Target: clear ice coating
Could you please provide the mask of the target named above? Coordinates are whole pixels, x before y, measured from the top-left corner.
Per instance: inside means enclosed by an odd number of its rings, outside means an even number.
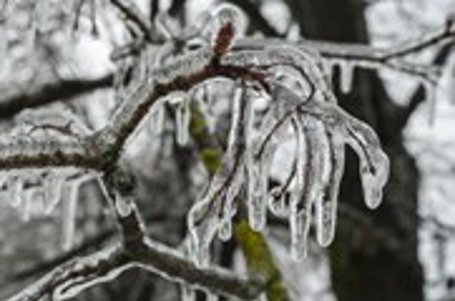
[[[333,241],[335,234],[337,206],[337,200],[339,192],[339,188],[344,168],[344,144],[343,139],[340,134],[327,129],[327,135],[329,146],[329,162],[328,166],[329,168],[328,172],[329,172],[326,186],[324,188],[324,192],[321,201],[316,203],[315,212],[316,217],[317,239],[318,243],[322,246],[328,246]]]
[[[215,181],[246,178],[245,185],[241,179],[235,186],[236,195],[244,184],[247,194],[246,201],[250,226],[259,232],[266,224],[267,208],[278,217],[288,216],[291,235],[291,255],[297,260],[305,257],[307,250],[308,234],[313,220],[316,227],[316,237],[319,245],[328,246],[334,240],[336,225],[336,214],[339,190],[344,167],[344,153],[346,144],[352,147],[359,157],[360,173],[366,206],[376,209],[382,198],[382,191],[388,177],[389,169],[389,161],[382,149],[375,133],[369,126],[348,114],[339,107],[334,100],[333,92],[325,84],[322,92],[317,85],[314,93],[298,93],[277,81],[273,81],[271,100],[267,111],[256,126],[248,116],[253,116],[252,110],[248,110],[241,102],[233,107],[233,120],[240,119],[239,112],[243,114],[244,123],[233,122],[231,126],[231,134],[241,132],[239,128],[244,127],[245,133],[230,136],[227,150],[221,168],[212,181],[211,189],[206,195],[207,199],[197,203],[190,214],[192,219],[193,230],[199,227],[198,239],[204,237],[210,239],[202,239],[204,252],[197,253],[208,255],[209,247],[217,228],[219,237],[224,240],[230,237],[233,213],[225,201],[229,185],[218,184],[218,190],[213,190]],[[268,184],[270,166],[278,145],[289,138],[289,126],[293,127],[293,135],[296,142],[295,159],[286,183],[270,188]],[[240,136],[247,137],[244,153],[240,156],[233,151]],[[233,166],[239,162],[245,165],[243,169],[237,169],[233,173]],[[205,226],[194,227],[196,213],[200,224]],[[239,97],[250,103],[254,100],[247,97]],[[218,196],[207,197],[211,193]],[[207,216],[202,218],[202,210]],[[307,66],[306,70],[312,69]],[[238,175],[243,172],[243,176]]]
[[[0,201],[10,205],[17,210],[20,214],[23,220],[27,220],[33,217],[39,217],[52,214],[55,208],[61,203],[63,190],[65,186],[71,187],[72,178],[82,173],[74,168],[65,168],[55,167],[44,169],[16,169],[4,170],[0,172]],[[67,197],[64,199],[69,201]]]
[[[247,122],[248,110],[248,105],[244,100],[245,90],[243,87],[238,93],[234,93],[232,108],[232,116],[227,150],[221,161],[220,167],[213,177],[206,192],[203,194],[202,198],[195,203],[188,214],[188,225],[192,240],[190,255],[198,266],[206,266],[209,262],[209,250],[211,242],[217,233],[223,238],[229,237],[232,231],[230,222],[227,223],[226,219],[230,220],[235,213],[234,201],[241,188],[241,180],[242,164],[243,161],[241,152],[245,133],[243,125]]]
[[[270,105],[263,118],[256,118],[252,104],[254,99],[249,96],[246,88],[239,89],[232,100],[232,118],[226,152],[219,168],[205,192],[192,208],[188,216],[189,231],[192,238],[191,257],[200,265],[208,264],[211,241],[218,235],[221,240],[229,240],[232,235],[232,221],[240,201],[237,197],[243,188],[246,192],[246,204],[250,226],[259,232],[267,225],[267,208],[275,215],[288,218],[291,231],[291,253],[296,259],[305,257],[310,223],[315,220],[318,243],[325,246],[331,242],[335,234],[337,201],[344,164],[344,147],[347,143],[357,152],[360,162],[360,173],[367,207],[374,208],[381,203],[382,191],[388,176],[389,163],[387,157],[381,149],[377,136],[370,127],[349,115],[338,106],[317,54],[310,49],[298,49],[291,46],[264,46],[260,48],[253,46],[226,53],[218,63],[262,71],[267,75],[265,79],[272,89]],[[175,78],[194,75],[209,64],[213,56],[213,49],[202,47],[159,65],[148,49],[142,53],[129,86],[124,87],[122,78],[118,78],[116,87],[119,97],[119,105],[105,131],[104,139],[114,138],[137,112],[137,108],[148,104],[151,91],[160,83],[172,83]],[[25,220],[32,216],[39,198],[48,215],[59,204],[66,179],[53,169],[44,174],[27,175],[5,171],[0,178],[0,199],[22,208]],[[55,152],[56,147],[73,152],[85,152],[78,139],[64,133],[67,129],[64,125],[34,129],[34,125],[24,125],[24,131],[45,139],[38,144],[36,139],[24,138],[19,135],[12,140],[0,141],[0,156],[6,156],[17,152],[34,154]],[[296,141],[296,158],[288,182],[273,188],[269,185],[270,167],[278,145],[287,139],[286,131],[292,124],[295,130],[293,134]],[[235,43],[230,35],[224,36],[219,35],[221,29],[227,24],[233,25],[234,37],[242,33],[246,26],[242,13],[232,5],[222,5],[213,13],[211,33],[215,43]],[[188,141],[189,100],[185,99],[178,105],[176,113],[177,142],[183,144]],[[74,240],[74,222],[76,203],[69,200],[67,211],[68,222],[64,227],[64,247],[69,248]],[[340,89],[348,93],[352,85],[354,64],[345,61],[335,63],[340,65]],[[119,198],[115,203],[119,215],[128,215],[131,209],[127,200]],[[160,128],[163,123],[163,110],[158,110],[155,127]],[[163,48],[163,62],[170,50]],[[79,136],[89,135],[89,131],[80,130]],[[168,31],[169,38],[174,38],[178,34]],[[268,77],[275,72],[283,76]],[[74,129],[76,123],[72,123],[69,128]],[[33,180],[38,183],[23,184]],[[194,299],[189,291],[189,300]],[[286,77],[288,82],[280,84]]]

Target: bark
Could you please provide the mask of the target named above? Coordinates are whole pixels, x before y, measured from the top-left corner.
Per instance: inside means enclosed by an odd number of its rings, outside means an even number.
[[[391,160],[391,177],[385,191],[384,201],[380,208],[373,212],[365,209],[358,174],[358,168],[352,152],[348,152],[347,164],[341,194],[341,202],[360,210],[372,220],[373,226],[382,228],[395,237],[400,243],[391,247],[372,234],[372,229],[368,228],[355,227],[346,220],[340,220],[338,236],[335,243],[331,246],[329,251],[331,262],[333,287],[338,300],[343,301],[416,301],[423,300],[423,282],[422,271],[417,255],[418,242],[417,237],[418,222],[417,217],[417,191],[419,184],[419,174],[414,160],[406,150],[402,136],[402,109],[397,107],[390,99],[376,73],[356,70],[353,92],[346,96],[338,94],[341,105],[355,115],[367,121],[375,128]],[[303,33],[306,37],[341,42],[367,42],[368,38],[366,24],[364,17],[364,5],[361,0],[288,0],[295,19],[299,21]]]

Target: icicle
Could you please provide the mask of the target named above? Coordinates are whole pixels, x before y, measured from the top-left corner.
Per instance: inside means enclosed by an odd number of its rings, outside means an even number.
[[[269,110],[262,120],[257,139],[249,138],[248,150],[246,157],[247,161],[246,164],[248,179],[248,187],[247,191],[248,195],[249,216],[250,226],[256,230],[261,230],[265,225],[266,212],[268,200],[268,180],[270,165],[277,146],[277,141],[281,140],[286,124],[282,101],[277,99],[272,104]]]
[[[429,82],[425,81],[423,84],[424,90],[425,90],[426,100],[428,104],[429,108],[429,122],[430,126],[433,126],[435,121],[436,109],[436,88],[434,83]]]
[[[47,215],[51,214],[54,209],[60,201],[62,196],[62,190],[65,181],[63,177],[50,171],[44,178],[43,188],[44,192],[44,197],[46,204],[44,211]]]
[[[204,290],[206,295],[206,299],[204,300],[209,301],[217,301],[219,300],[219,296],[213,293],[209,290]]]
[[[244,179],[244,174],[242,168],[240,168],[245,158],[238,153],[242,145],[244,144],[245,136],[251,132],[252,114],[252,107],[245,98],[245,88],[243,87],[240,89],[235,89],[231,110],[231,121],[230,130],[228,138],[228,152],[232,152],[235,156],[239,156],[237,164],[238,166],[236,172],[232,177],[231,182],[224,195],[223,204],[223,214],[219,231],[219,236],[221,240],[226,241],[230,239],[232,235],[232,219],[236,212],[235,199],[239,193],[242,187]]]
[[[23,180],[22,180],[17,176],[11,176],[10,182],[9,185],[10,185],[9,190],[8,188],[9,192],[10,203],[12,207],[18,208],[22,205],[24,204],[24,196],[25,198],[24,191],[24,185]]]
[[[272,159],[268,155],[264,155],[260,158],[255,158],[256,142],[252,137],[254,120],[253,112],[253,108],[248,100],[248,104],[245,109],[248,122],[245,122],[245,130],[247,133],[247,148],[246,159],[247,181],[247,198],[248,218],[250,226],[253,230],[259,231],[263,229],[266,223],[267,201],[268,177],[268,170],[271,163],[266,159]]]
[[[268,301],[268,298],[266,293],[261,293],[258,297],[253,300],[255,301]]]
[[[248,193],[247,197],[248,213],[249,222],[250,226],[253,230],[260,231],[263,229],[266,223],[267,195],[267,184],[268,174],[265,173],[261,167],[261,163],[257,163],[248,167]]]
[[[180,286],[181,292],[181,301],[196,301],[196,290],[194,289],[189,285],[185,283]]]
[[[132,207],[129,202],[129,200],[123,197],[118,194],[116,194],[114,202],[115,202],[115,208],[117,212],[120,216],[125,217],[131,214],[133,208]]]
[[[232,220],[235,215],[237,211],[237,207],[235,203],[237,197],[243,185],[244,181],[244,174],[243,169],[239,168],[236,173],[230,185],[227,189],[224,200],[223,207],[223,213],[222,222],[220,226],[220,231],[219,235],[221,240],[226,241],[230,239],[232,235]]]
[[[184,145],[188,142],[189,134],[189,130],[190,116],[191,112],[190,111],[190,104],[191,100],[189,99],[183,98],[185,99],[182,99],[177,108],[176,113],[176,140],[179,145]]]
[[[278,142],[283,138],[290,114],[296,109],[296,105],[289,103],[287,99],[281,99],[279,92],[282,87],[276,86],[272,97],[274,99],[269,110],[262,120],[257,139],[249,138],[246,159],[246,164],[248,179],[247,198],[248,202],[250,226],[256,230],[260,230],[265,226],[266,220],[266,211],[269,201],[267,192],[268,188],[268,180],[270,165],[272,161]]]
[[[340,72],[340,88],[342,92],[343,93],[348,94],[351,90],[353,82],[354,65],[352,62],[346,61],[341,61],[339,62]]]
[[[21,208],[21,218],[23,222],[28,222],[30,219],[32,211],[32,202],[34,201],[33,199],[34,189],[29,189],[23,192],[23,200]]]
[[[354,118],[351,118],[348,127],[349,136],[347,141],[351,147],[355,150],[359,158],[360,162],[359,172],[361,177],[364,194],[365,203],[369,208],[373,209],[379,206],[382,200],[382,190],[388,178],[389,172],[389,160],[387,156],[382,150],[378,139],[375,133],[370,127]]]
[[[96,19],[97,13],[96,8],[96,4],[95,0],[90,0],[90,18],[92,29],[92,34],[95,36],[97,36],[99,32],[98,33],[98,29]]]
[[[165,124],[165,110],[163,105],[161,104],[156,104],[160,107],[157,108],[157,112],[155,117],[156,121],[155,123],[156,129],[157,134],[160,135],[163,133],[163,129]]]
[[[296,164],[296,174],[294,180],[294,186],[291,193],[290,206],[290,214],[289,218],[291,237],[291,256],[296,260],[300,260],[306,257],[307,253],[307,239],[310,226],[311,202],[311,198],[309,194],[304,197],[303,192],[304,185],[307,185],[305,177],[305,171],[309,171],[314,166],[307,166],[307,160],[310,164],[314,164],[314,158],[312,161],[310,145],[305,140],[304,134],[305,129],[301,121],[298,117],[293,119],[293,123],[296,137],[296,153],[298,153]],[[308,200],[302,199],[304,198],[308,198]]]
[[[310,169],[312,166],[313,162],[309,162],[307,167],[307,161],[312,159],[312,154],[307,154],[307,151],[312,151],[311,149],[314,145],[311,140],[306,146],[305,132],[306,129],[303,125],[298,116],[295,116],[293,120],[294,133],[296,138],[296,148],[295,152],[296,158],[294,165],[295,173],[291,195],[290,203],[292,207],[298,207],[302,199],[303,189],[306,184],[305,174],[305,170]]]
[[[328,83],[331,88],[332,86],[333,81],[334,63],[330,60],[328,59],[324,61],[324,69],[327,83]]]
[[[297,179],[291,201],[291,214],[290,218],[291,234],[291,255],[297,260],[305,258],[307,250],[307,237],[311,221],[311,211],[313,204],[320,202],[322,196],[325,180],[325,173],[328,168],[325,156],[328,152],[328,145],[325,136],[324,128],[321,122],[313,117],[308,116],[304,116],[304,121],[296,117],[297,133],[303,132],[305,141],[305,149],[301,145],[299,151],[304,154],[299,157],[298,168],[303,170],[298,170],[296,176]]]
[[[291,208],[290,221],[291,245],[291,255],[294,260],[301,260],[307,256],[307,242],[310,225],[310,212],[308,208],[297,210],[296,206]]]
[[[228,241],[232,236],[232,220],[236,213],[237,209],[235,203],[235,199],[239,193],[242,187],[244,179],[244,175],[243,170],[239,169],[234,176],[234,177],[224,196],[223,205],[222,218],[219,227],[218,237],[223,241]]]
[[[160,137],[163,132],[164,127],[165,123],[165,110],[164,106],[162,102],[158,102],[152,106],[151,111],[150,117],[147,124],[147,129],[150,134],[151,135]]]
[[[189,230],[192,239],[191,258],[199,267],[203,267],[207,266],[210,260],[209,251],[211,242],[218,228],[219,224],[220,198],[213,199],[213,193],[208,193],[204,198],[193,205],[188,215],[188,220]]]
[[[73,245],[74,241],[75,232],[76,226],[77,210],[78,196],[78,192],[80,184],[79,181],[67,182],[64,191],[65,197],[63,197],[65,202],[65,206],[63,215],[62,242],[62,249],[66,251],[70,250]]]
[[[450,104],[454,105],[455,103],[455,56],[452,55],[452,58],[450,66],[448,67],[450,71],[449,70],[448,82],[447,86],[448,93],[447,93]],[[1,51],[0,53],[1,55]]]
[[[339,189],[344,168],[344,142],[340,134],[328,130],[327,132],[330,152],[330,156],[329,160],[331,161],[328,181],[324,191],[323,197],[321,201],[316,203],[316,218],[317,240],[321,246],[328,246],[333,240],[335,235],[337,206]]]

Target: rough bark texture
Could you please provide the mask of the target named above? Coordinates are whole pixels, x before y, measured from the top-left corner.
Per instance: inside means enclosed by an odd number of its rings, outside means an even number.
[[[343,96],[338,93],[341,104],[349,111],[367,121],[375,128],[391,160],[391,177],[386,189],[383,205],[376,211],[368,211],[363,204],[363,200],[357,168],[354,158],[348,158],[341,196],[341,202],[362,212],[373,221],[373,228],[355,227],[344,219],[340,220],[338,238],[330,250],[333,286],[339,301],[416,301],[423,300],[422,288],[423,284],[422,271],[417,255],[417,192],[419,181],[419,174],[414,161],[403,145],[401,114],[402,109],[392,103],[376,73],[355,70],[354,91],[347,96]],[[362,0],[288,0],[295,19],[299,21],[303,33],[306,37],[333,41],[352,42],[367,42],[367,31]],[[394,237],[400,243],[392,247],[371,234],[377,226]],[[354,156],[349,151],[348,156]]]

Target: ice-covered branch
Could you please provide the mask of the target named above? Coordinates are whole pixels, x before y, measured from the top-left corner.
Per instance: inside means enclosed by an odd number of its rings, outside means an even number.
[[[228,271],[212,265],[202,268],[184,258],[173,249],[156,243],[146,239],[144,247],[135,249],[133,255],[134,259],[139,265],[172,281],[184,284],[188,284],[195,287],[206,288],[215,293],[227,296],[234,296],[243,300],[250,300],[256,298],[260,292],[261,286],[256,283],[245,278],[241,278]]]
[[[124,166],[108,172],[105,179],[108,197],[112,199],[112,204],[123,238],[123,243],[118,246],[106,249],[95,254],[76,259],[62,265],[26,289],[9,299],[9,301],[37,301],[46,296],[50,296],[54,300],[64,300],[77,295],[83,290],[100,283],[110,281],[128,268],[137,267],[149,270],[174,282],[184,283],[210,290],[218,294],[237,297],[246,300],[252,299],[258,295],[260,290],[257,284],[245,278],[241,278],[229,272],[217,267],[211,266],[202,269],[173,249],[152,241],[146,236],[141,216],[134,203],[135,179]]]
[[[246,259],[248,274],[261,283],[267,296],[273,295],[281,300],[288,300],[288,292],[283,282],[280,272],[274,260],[272,253],[264,235],[251,229],[245,217],[232,222],[232,216],[236,213],[238,205],[242,206],[242,201],[237,193],[244,178],[237,168],[234,176],[231,169],[230,177],[233,183],[224,196],[223,210],[216,216],[213,211],[203,211],[206,219],[211,221],[214,227],[210,231],[212,236],[216,234],[217,222],[219,226],[218,234],[221,239],[226,240],[234,235]],[[197,105],[193,103],[191,113],[190,133],[197,146],[202,162],[211,176],[222,180],[223,176],[217,171],[226,166],[226,157],[223,161],[223,152],[213,135],[208,129],[206,120]],[[245,91],[241,96],[237,95],[233,104],[232,126],[229,141],[230,147],[238,148],[243,142],[245,133],[237,132],[238,124],[249,120],[251,116],[245,119],[245,112],[241,110],[242,106],[239,102],[244,101]],[[198,241],[201,247],[205,249],[202,253],[209,257],[207,246],[208,241]],[[196,226],[200,229],[194,229],[194,235],[200,235],[201,228],[206,229],[207,222],[205,220],[202,225]],[[200,210],[200,206],[194,209],[190,215]],[[219,203],[217,208],[211,208],[219,211]]]
[[[379,205],[388,173],[389,163],[374,132],[369,126],[350,115],[338,106],[317,50],[286,45],[263,45],[259,48],[255,42],[236,48],[236,33],[240,30],[241,22],[234,22],[237,11],[224,8],[219,11],[216,30],[211,40],[212,44],[163,61],[157,68],[150,49],[146,48],[139,53],[138,64],[134,67],[129,85],[115,87],[119,103],[109,123],[98,132],[79,135],[64,127],[41,126],[40,136],[33,129],[10,138],[9,143],[0,144],[0,167],[10,174],[24,168],[42,168],[68,165],[97,170],[124,238],[118,252],[122,266],[133,263],[151,270],[174,281],[207,288],[219,293],[249,299],[259,294],[258,286],[278,285],[282,296],[288,295],[282,287],[280,275],[261,235],[254,235],[254,231],[262,231],[267,224],[267,208],[273,213],[289,219],[291,234],[291,250],[296,259],[305,255],[308,232],[315,215],[318,242],[325,247],[334,237],[338,194],[344,163],[344,145],[350,145],[358,155],[362,184],[366,205],[372,209]],[[149,240],[134,198],[135,180],[126,163],[120,160],[126,145],[152,107],[161,105],[177,93],[189,95],[209,80],[222,77],[243,85],[232,98],[230,131],[226,151],[221,156],[218,149],[206,154],[212,162],[208,168],[213,176],[206,192],[194,205],[188,217],[192,242],[190,253],[193,263],[174,251]],[[225,240],[230,238],[233,218],[238,212],[242,207],[248,236],[243,236],[244,253],[252,252],[253,258],[247,255],[255,282],[241,279],[217,268],[210,267],[209,258],[210,245],[216,234]],[[278,188],[290,191],[290,201],[278,200],[283,205],[278,209],[274,207],[276,194],[269,187],[268,179],[273,157],[278,147],[286,138],[285,134],[291,125],[296,146],[293,170],[285,185]],[[184,97],[177,116],[180,142],[185,142],[188,137],[183,131],[189,126],[197,138],[199,133],[189,119],[192,98]],[[81,269],[89,274],[89,284],[119,271],[114,263],[112,271],[103,270],[100,276],[96,266]],[[254,110],[255,98],[259,93],[266,96],[270,108],[262,119]],[[68,294],[86,286],[85,279],[72,280],[53,294]],[[243,188],[246,192],[245,204],[239,204],[238,195]],[[7,183],[8,191],[14,193],[22,185]],[[251,246],[250,241],[260,242],[262,247]]]
[[[78,294],[81,290],[99,283],[110,280],[129,267],[127,257],[123,254],[120,247],[111,247],[94,254],[72,260],[58,267],[39,280],[9,299],[7,301],[38,301],[47,296],[50,296],[52,300],[62,300],[70,298]]]
[[[124,14],[126,18],[130,20],[137,25],[142,32],[144,36],[147,40],[151,42],[153,41],[152,26],[147,18],[142,12],[139,8],[134,1],[128,0],[111,0],[112,4],[120,10]]]
[[[176,59],[158,68],[142,71],[146,73],[133,88],[124,92],[122,103],[115,113],[110,124],[99,132],[87,138],[88,142],[81,147],[73,144],[65,150],[66,144],[57,144],[47,148],[44,144],[14,144],[10,152],[2,152],[2,165],[7,167],[26,167],[27,163],[52,165],[56,163],[82,166],[102,170],[115,165],[129,136],[133,133],[152,105],[162,98],[174,92],[187,91],[210,78],[222,77],[258,82],[267,93],[273,85],[276,93],[275,98],[283,104],[284,108],[293,106],[299,109],[295,112],[311,115],[331,128],[340,128],[344,136],[351,137],[347,140],[358,152],[360,157],[367,202],[371,207],[376,207],[381,197],[380,191],[385,180],[387,166],[383,166],[385,156],[378,151],[379,145],[377,138],[370,128],[349,116],[339,108],[321,69],[316,56],[310,52],[303,52],[296,48],[272,46],[259,49],[231,51],[214,61],[211,49],[202,49]],[[302,101],[298,95],[289,91],[283,86],[275,84],[268,78],[267,71],[281,65],[291,66],[301,74],[302,80],[317,89],[314,100]],[[264,192],[264,184],[262,179],[255,190],[255,194]],[[249,174],[250,179],[255,181],[256,170]],[[25,160],[19,160],[23,154],[26,149]],[[265,212],[257,206],[258,213]],[[254,223],[260,220],[252,220],[254,228]],[[247,164],[248,169],[253,167]]]

